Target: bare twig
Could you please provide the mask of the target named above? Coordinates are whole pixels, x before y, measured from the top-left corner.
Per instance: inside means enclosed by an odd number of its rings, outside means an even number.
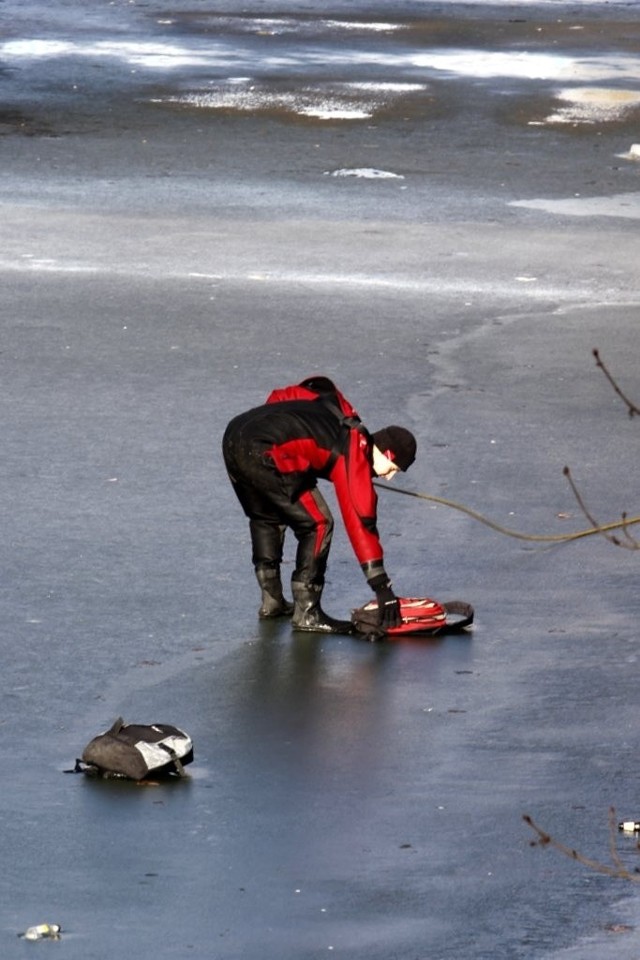
[[[557,840],[537,825],[529,815],[523,815],[523,820],[538,836],[538,840],[532,842],[532,846],[551,846],[569,858],[596,872],[640,884],[640,874],[627,869],[622,862],[616,847],[615,836],[616,823],[615,818],[615,810],[612,806],[609,811],[610,847],[613,865],[606,864],[585,856],[575,849],[568,846]]]
[[[603,372],[617,394],[623,401],[627,407],[628,413],[631,418],[635,415],[640,415],[640,410],[623,392],[601,359],[598,349],[594,348],[592,351],[596,364]]]
[[[629,524],[626,512],[622,514],[622,519],[619,526],[624,530],[625,542],[608,532],[606,528],[599,524],[589,510],[572,477],[569,466],[564,466],[563,473],[567,479],[580,508],[591,524],[595,532],[599,533],[612,544],[626,549],[635,550],[640,549],[640,542],[631,535],[628,530]]]
[[[625,537],[631,545],[628,549],[636,549],[640,548],[640,544],[637,539],[633,537],[629,531],[629,526],[627,522],[627,513],[623,512],[622,516],[623,524],[622,530]]]

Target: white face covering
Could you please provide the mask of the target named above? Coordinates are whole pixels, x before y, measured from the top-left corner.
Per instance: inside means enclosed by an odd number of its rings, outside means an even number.
[[[376,476],[389,480],[391,480],[399,470],[399,467],[389,458],[374,444],[372,449],[373,457],[373,469]]]

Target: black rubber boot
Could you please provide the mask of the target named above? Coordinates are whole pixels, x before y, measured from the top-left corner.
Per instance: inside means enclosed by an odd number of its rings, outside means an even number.
[[[325,614],[320,605],[320,601],[323,589],[321,585],[292,581],[292,587],[294,602],[294,608],[292,622],[293,630],[329,634],[346,634],[352,632],[352,625],[350,621],[337,620]]]
[[[279,569],[274,568],[257,567],[256,576],[262,591],[262,602],[258,613],[259,619],[266,619],[289,616],[293,613],[294,605],[284,598]]]

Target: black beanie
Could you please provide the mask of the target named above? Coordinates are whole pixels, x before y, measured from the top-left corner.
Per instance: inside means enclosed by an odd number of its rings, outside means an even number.
[[[391,425],[373,433],[372,438],[375,445],[381,452],[389,457],[402,471],[406,471],[415,461],[417,445],[414,435],[408,430],[399,426]]]

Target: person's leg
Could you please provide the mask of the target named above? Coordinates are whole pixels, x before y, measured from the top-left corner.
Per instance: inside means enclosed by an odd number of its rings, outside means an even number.
[[[328,505],[318,489],[315,487],[300,496],[295,503],[286,507],[287,521],[298,543],[296,554],[296,566],[291,578],[293,582],[313,583],[323,587],[334,527],[334,521]]]
[[[338,633],[351,632],[351,622],[337,620],[327,615],[322,609],[320,603],[325,581],[325,575],[334,526],[333,518],[326,502],[317,487],[302,494],[298,500],[287,509],[287,521],[298,541],[295,570],[292,576],[292,589],[294,601],[292,624],[294,629],[307,632]]]
[[[290,606],[282,596],[280,573],[283,544],[283,529],[289,525],[297,540],[296,567],[292,577],[294,596],[293,624],[296,629],[313,632],[342,633],[351,631],[351,622],[333,620],[322,611],[320,604],[334,524],[329,507],[316,487],[296,496],[296,477],[283,475],[265,463],[262,456],[241,433],[247,425],[239,424],[236,428],[232,422],[225,435],[223,446],[225,461],[231,482],[245,513],[249,517],[252,543],[252,559],[264,596],[259,616],[279,616],[289,611]]]
[[[250,518],[250,529],[252,544],[252,558],[257,579],[262,592],[262,601],[259,611],[259,618],[264,619],[292,615],[294,605],[284,598],[280,571],[286,527],[277,520],[268,520],[263,517],[259,519],[255,517]]]
[[[334,526],[334,521],[327,503],[317,487],[305,492],[292,502],[290,489],[286,479],[281,477],[279,484],[270,471],[270,476],[264,478],[263,489],[246,488],[240,491],[246,510],[250,510],[254,562],[258,571],[260,564],[279,567],[280,554],[276,550],[273,517],[277,516],[281,523],[291,528],[298,542],[296,564],[291,583],[294,600],[292,624],[294,629],[309,632],[334,633],[347,633],[351,631],[351,622],[333,619],[323,611],[320,603],[325,581],[325,575]]]
[[[261,458],[256,455],[250,444],[246,445],[239,438],[232,422],[226,432],[223,442],[223,454],[230,481],[245,514],[248,518],[252,547],[252,560],[257,580],[261,589],[262,599],[258,614],[261,619],[292,615],[293,605],[284,598],[280,572],[286,528],[271,500],[270,492],[274,477],[273,471],[265,469]]]

